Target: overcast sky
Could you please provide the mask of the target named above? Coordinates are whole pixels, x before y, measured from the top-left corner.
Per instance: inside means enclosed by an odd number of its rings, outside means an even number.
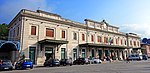
[[[40,7],[40,10],[43,10],[49,12],[55,13],[60,15],[64,18],[71,19],[71,20],[83,23],[85,18],[91,19],[97,21],[101,21],[104,19],[111,25],[118,26],[122,32],[130,32],[135,33],[141,36],[142,38],[145,37],[149,38],[150,36],[150,28],[149,30],[150,22],[150,0],[0,0],[0,23],[5,23],[9,24],[9,23],[14,17],[21,9],[27,9],[35,11],[36,10]]]

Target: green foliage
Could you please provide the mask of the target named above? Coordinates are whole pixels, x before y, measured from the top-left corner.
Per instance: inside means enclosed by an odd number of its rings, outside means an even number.
[[[7,40],[8,36],[8,30],[9,32],[8,25],[4,23],[2,24],[0,24],[0,40]]]

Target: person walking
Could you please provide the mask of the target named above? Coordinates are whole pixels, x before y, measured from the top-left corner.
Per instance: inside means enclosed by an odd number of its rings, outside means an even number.
[[[130,61],[127,56],[126,61],[126,63],[130,63]]]

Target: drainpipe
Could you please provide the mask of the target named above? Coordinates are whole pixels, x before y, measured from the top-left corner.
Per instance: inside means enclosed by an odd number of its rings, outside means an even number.
[[[81,54],[80,51],[81,53],[80,49],[81,50],[79,46],[79,45],[80,38],[79,40],[80,35],[79,37],[80,29],[78,29],[78,58]]]
[[[130,53],[129,42],[128,33],[126,33],[127,43],[126,41],[127,45],[127,52],[128,50],[127,57]]]
[[[22,51],[23,47],[23,43],[24,31],[24,25],[25,21],[24,23],[25,18],[22,16],[21,17],[22,22],[20,23],[22,23],[21,28],[21,33],[22,31],[21,38],[21,39],[20,43],[21,41],[20,45],[21,43],[20,47],[21,45],[20,49],[21,48],[20,51],[21,53],[23,50]],[[21,15],[24,11],[23,9],[21,12]],[[20,53],[19,54],[20,56]]]

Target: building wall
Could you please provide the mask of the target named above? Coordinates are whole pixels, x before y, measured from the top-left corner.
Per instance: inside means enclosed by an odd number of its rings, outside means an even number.
[[[45,39],[64,40],[69,41],[68,44],[62,44],[59,46],[53,46],[55,50],[55,57],[60,59],[61,55],[61,48],[66,48],[66,58],[73,57],[73,49],[77,49],[78,53],[77,51],[78,58],[82,53],[82,49],[85,49],[86,53],[86,57],[89,57],[91,54],[91,49],[94,49],[95,55],[96,57],[98,53],[97,52],[98,49],[106,49],[108,50],[110,48],[91,48],[83,47],[79,48],[79,44],[91,43],[98,44],[116,45],[120,46],[124,46],[128,47],[129,42],[127,42],[127,40],[130,41],[130,40],[138,42],[140,42],[140,40],[138,36],[131,36],[127,38],[127,35],[124,33],[118,31],[119,28],[114,26],[109,25],[109,24],[104,21],[102,22],[98,22],[90,20],[85,20],[85,24],[80,23],[65,19],[60,17],[60,16],[42,13],[35,12],[27,10],[23,10],[22,13],[23,14],[27,14],[21,17],[22,16],[18,17],[22,19],[20,20],[22,21],[14,20],[11,22],[10,27],[9,36],[11,40],[14,40],[16,38],[11,38],[13,33],[12,31],[19,27],[19,35],[16,39],[20,39],[21,47],[20,46],[22,52],[24,52],[26,57],[29,57],[29,47],[36,47],[36,61],[37,63],[41,63],[45,62],[42,60],[45,59],[44,55],[45,51],[43,46],[42,49],[43,49],[42,51],[39,43],[37,42]],[[46,28],[50,28],[54,29],[54,36],[53,38],[47,37],[46,36]],[[36,26],[36,35],[31,35],[31,26]],[[60,37],[62,36],[61,31],[63,30],[65,30],[66,34],[66,36],[64,39]],[[102,41],[103,42],[98,42],[97,40],[97,36],[100,36]],[[37,15],[39,17],[36,17],[29,17],[28,14],[30,14]],[[73,34],[76,33],[77,35],[77,39],[75,40],[72,38],[74,37]],[[136,46],[130,45],[129,46],[137,48],[141,46],[139,45],[134,45]],[[85,34],[85,39],[83,42],[82,38],[82,34]],[[113,43],[110,43],[110,40],[108,41],[109,37],[113,39]],[[51,21],[45,20],[43,20],[50,17]],[[94,41],[91,40],[91,35],[93,35],[94,39]],[[37,18],[40,17],[42,18],[43,17],[47,17],[42,19],[41,19]],[[107,40],[104,40],[105,37],[108,38]],[[116,43],[116,38],[118,41],[118,43]],[[45,46],[49,46],[51,45],[47,45]],[[107,43],[104,42],[107,41]],[[122,39],[122,44],[121,42]],[[126,41],[126,45],[125,43]],[[57,49],[58,47],[58,51]],[[127,47],[126,49],[128,49]],[[119,49],[118,50],[119,52]]]

